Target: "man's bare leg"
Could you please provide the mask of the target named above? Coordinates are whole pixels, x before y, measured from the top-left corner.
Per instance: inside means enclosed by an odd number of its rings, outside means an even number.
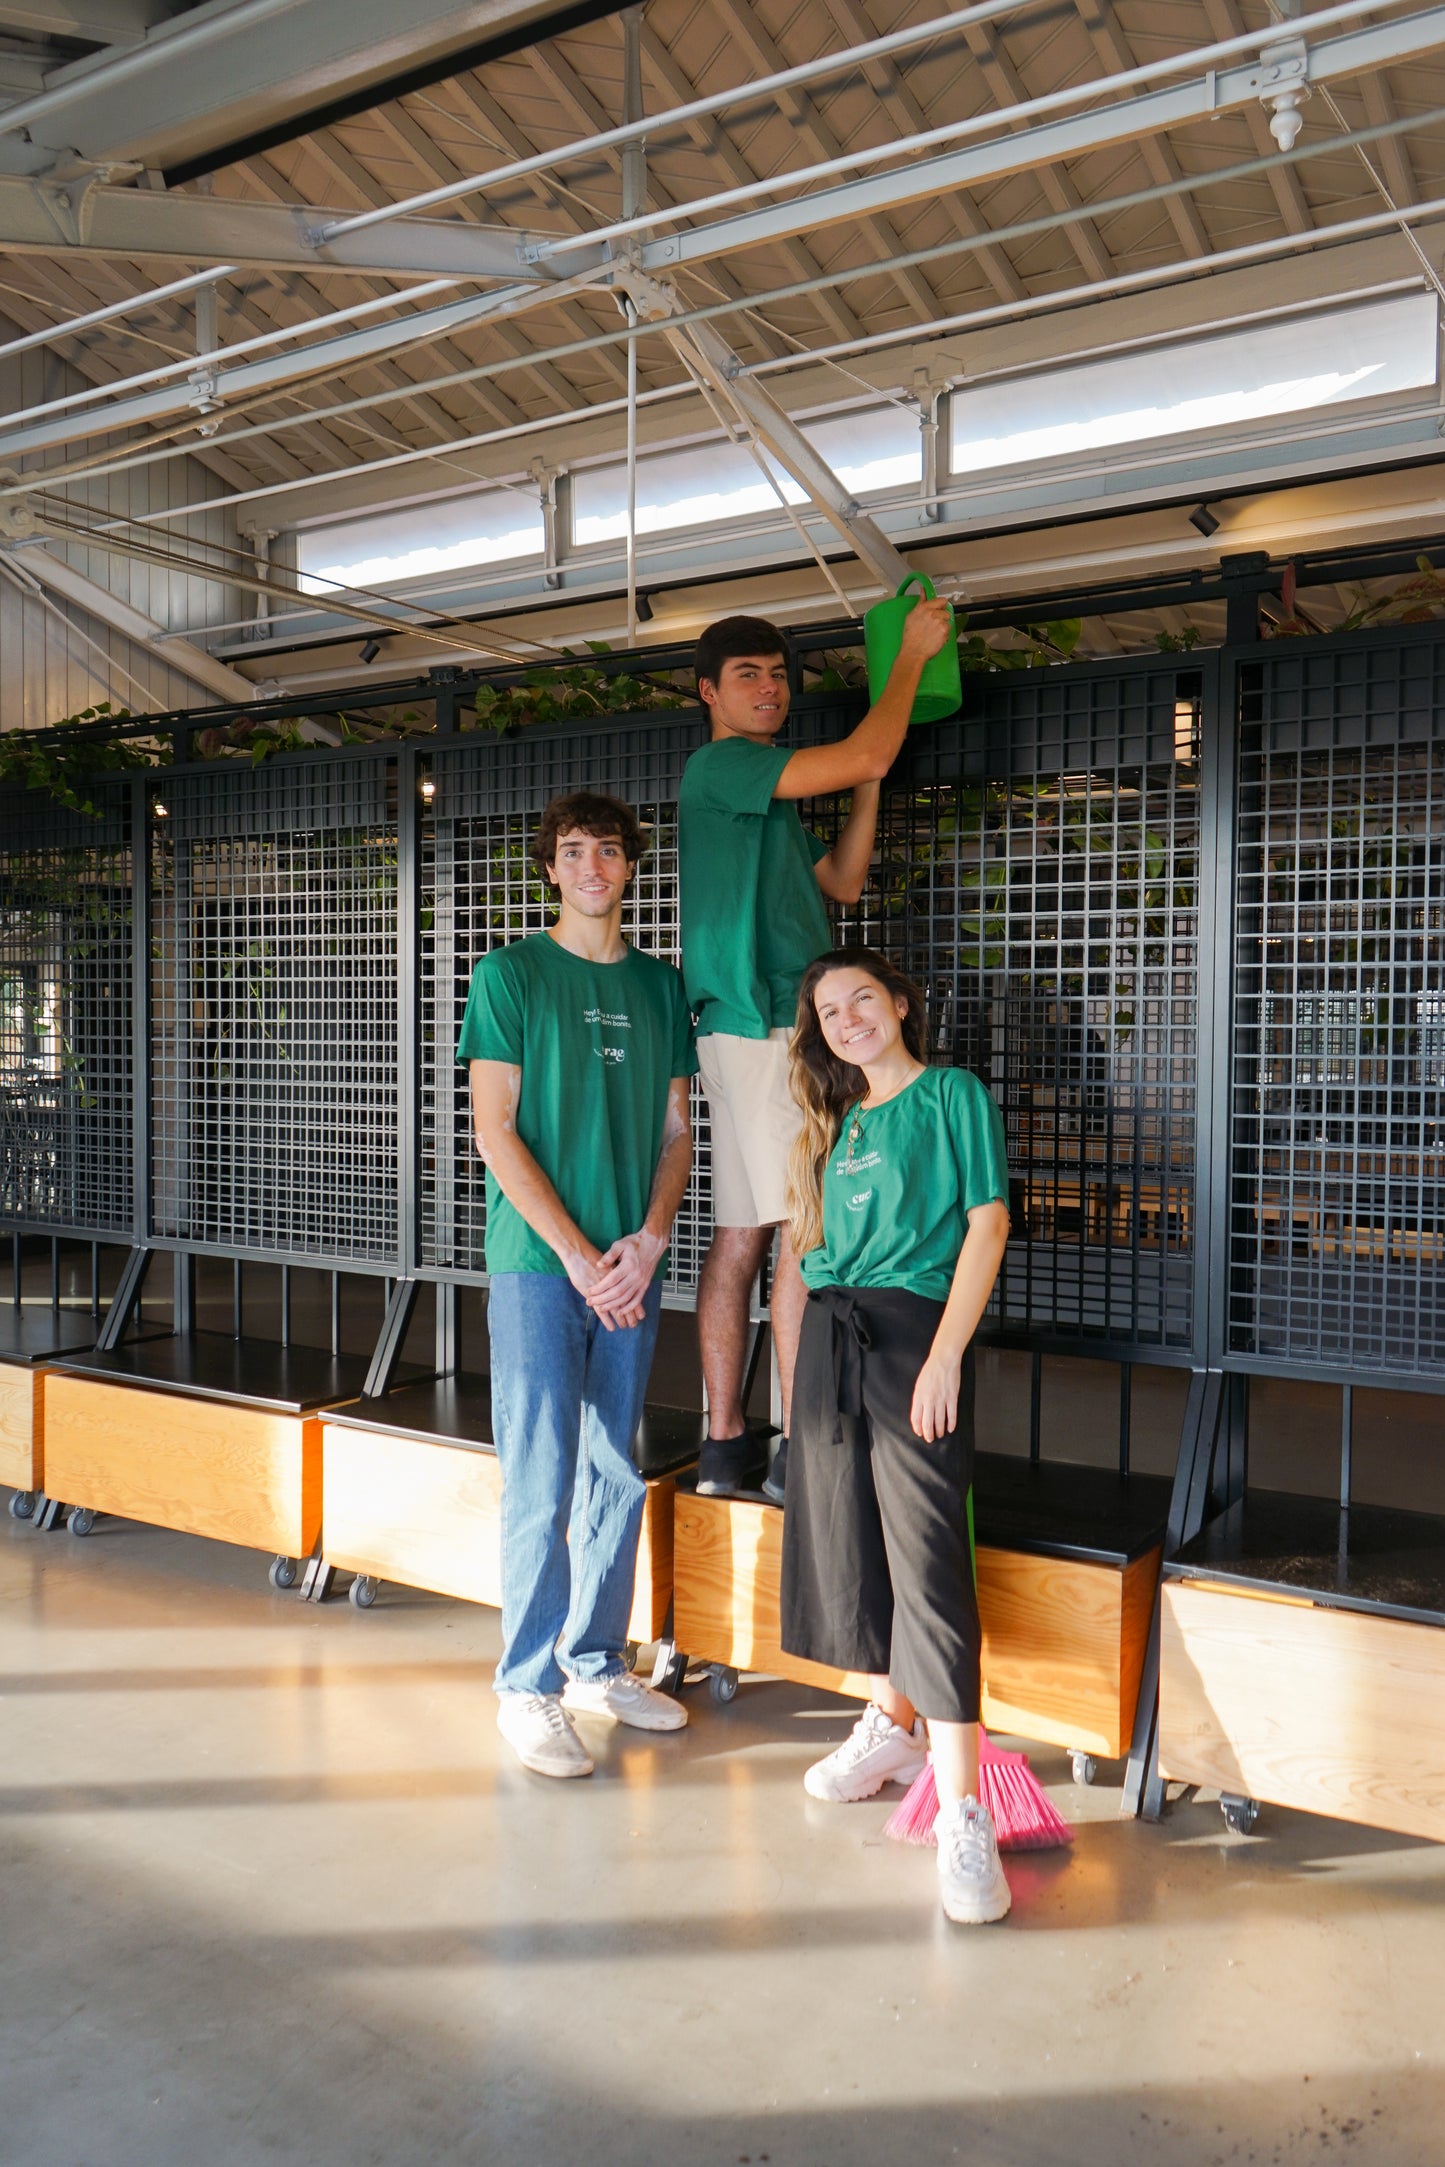
[[[710,1437],[727,1440],[741,1434],[745,1426],[742,1393],[750,1328],[749,1311],[751,1291],[774,1232],[772,1227],[750,1228],[717,1228],[698,1281],[697,1314],[702,1367],[708,1398]],[[791,1352],[797,1351],[795,1332]]]
[[[789,1229],[785,1224],[780,1231],[779,1249],[770,1292],[770,1318],[779,1376],[784,1435],[790,1431],[794,1371],[807,1293],[793,1249]]]

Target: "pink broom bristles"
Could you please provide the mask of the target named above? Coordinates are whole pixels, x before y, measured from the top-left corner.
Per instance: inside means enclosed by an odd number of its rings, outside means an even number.
[[[980,1731],[980,1800],[992,1817],[1001,1850],[1045,1849],[1073,1842],[1074,1834],[1031,1772],[1026,1755],[999,1749]],[[938,1798],[931,1756],[885,1825],[884,1834],[898,1841],[920,1845],[934,1845]]]

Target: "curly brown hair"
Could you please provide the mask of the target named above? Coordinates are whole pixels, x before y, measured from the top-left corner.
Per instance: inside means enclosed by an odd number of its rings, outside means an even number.
[[[548,867],[555,863],[559,835],[580,831],[594,837],[619,839],[630,868],[635,867],[649,846],[649,838],[629,805],[608,793],[580,790],[557,796],[545,807],[531,845],[531,858],[545,883],[556,886],[548,880]]]

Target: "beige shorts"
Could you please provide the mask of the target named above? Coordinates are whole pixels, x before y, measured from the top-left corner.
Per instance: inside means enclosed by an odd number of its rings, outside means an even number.
[[[721,1227],[756,1227],[780,1224],[787,1216],[785,1187],[788,1152],[801,1124],[801,1114],[789,1091],[787,1051],[791,1031],[779,1026],[763,1041],[714,1032],[698,1039],[697,1050],[701,1080],[709,1102],[714,1220]]]

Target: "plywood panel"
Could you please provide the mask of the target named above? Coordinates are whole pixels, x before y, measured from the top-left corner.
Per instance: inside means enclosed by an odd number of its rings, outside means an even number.
[[[992,1728],[1116,1757],[1127,1749],[1158,1565],[1157,1552],[1122,1572],[1115,1568],[981,1548],[978,1554],[980,1608],[983,1626],[984,1719]],[[778,1641],[783,1516],[763,1505],[680,1494],[675,1511],[675,1631],[678,1644],[697,1660],[768,1672],[865,1699],[869,1690],[866,1676],[829,1670],[784,1653]]]
[[[23,1492],[43,1488],[43,1372],[15,1364],[0,1364],[0,1486],[9,1486]]]
[[[321,1426],[318,1420],[73,1377],[52,1371],[46,1391],[46,1478],[50,1493],[66,1502],[279,1554],[300,1557],[310,1554],[319,1533],[321,1501]]]
[[[493,1454],[328,1423],[324,1425],[324,1554],[328,1563],[346,1570],[495,1607],[501,1605],[500,1522],[502,1481],[499,1463]],[[639,1549],[636,1589],[629,1638],[652,1641],[662,1631],[672,1590],[672,1482],[649,1483]]]
[[[723,1663],[740,1670],[762,1671],[862,1699],[869,1697],[869,1681],[864,1675],[836,1671],[784,1653],[780,1646],[779,1597],[783,1519],[776,1509],[739,1500],[703,1498],[680,1492],[674,1512],[674,1633],[678,1646],[697,1661]]]
[[[1417,1836],[1445,1840],[1445,1628],[1343,1611],[1258,1600],[1247,1592],[1221,1592],[1184,1582],[1167,1584],[1162,1591],[1160,1766],[1167,1778]]]
[[[1125,1571],[1114,1566],[980,1547],[978,1554],[979,1601],[983,1631],[984,1720],[991,1728],[1115,1758],[1128,1748],[1157,1556]]]

